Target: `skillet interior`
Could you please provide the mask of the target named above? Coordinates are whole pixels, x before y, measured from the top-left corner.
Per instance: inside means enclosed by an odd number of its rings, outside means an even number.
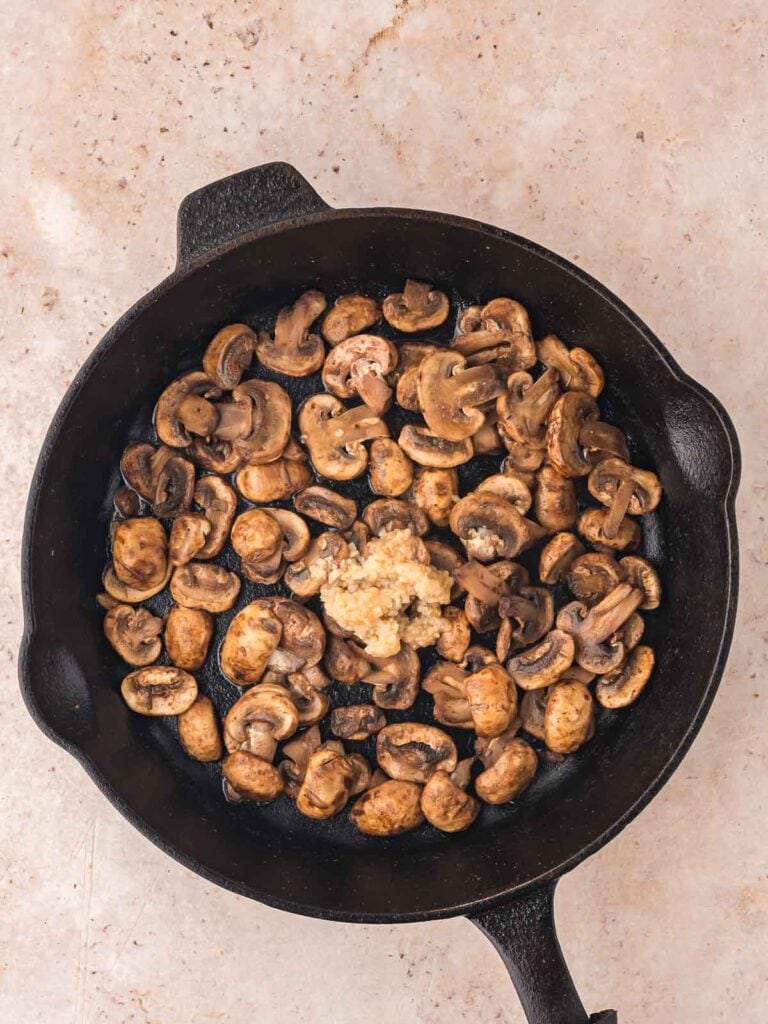
[[[737,468],[729,426],[719,407],[686,379],[633,318],[586,278],[537,248],[495,230],[452,219],[404,212],[329,213],[263,232],[168,280],[120,322],[80,375],[46,442],[30,509],[25,546],[28,628],[23,674],[29,706],[47,732],[78,755],[113,802],[160,846],[209,878],[266,902],[307,913],[349,919],[414,919],[457,913],[475,901],[489,901],[574,863],[625,821],[663,778],[694,731],[718,681],[732,611],[733,553],[726,506]],[[145,436],[155,397],[177,372],[199,363],[204,346],[217,328],[236,319],[257,325],[311,285],[332,297],[355,289],[382,296],[411,273],[470,301],[509,293],[528,307],[537,337],[551,331],[592,350],[607,371],[602,413],[627,431],[635,460],[660,474],[666,496],[657,514],[644,518],[646,553],[660,569],[665,596],[663,610],[647,617],[646,636],[658,655],[652,685],[630,712],[604,713],[596,739],[563,763],[545,766],[524,798],[511,807],[489,810],[471,831],[447,838],[427,826],[410,835],[382,842],[359,836],[345,817],[321,824],[302,818],[285,799],[268,809],[224,803],[216,769],[190,761],[180,751],[173,724],[131,715],[117,692],[124,668],[101,636],[101,614],[94,601],[105,559],[106,526],[118,459],[127,442]],[[202,684],[224,710],[236,695],[230,684],[210,678]],[[462,482],[464,490],[498,466],[499,456],[471,465]],[[371,498],[363,479],[350,490],[362,503]],[[296,408],[307,392],[301,381],[291,388]],[[237,607],[259,591],[247,585]],[[230,616],[221,616],[216,631],[220,638]]]

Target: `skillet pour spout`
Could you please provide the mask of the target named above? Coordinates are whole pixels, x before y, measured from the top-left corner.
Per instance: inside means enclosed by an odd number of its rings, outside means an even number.
[[[31,714],[44,733],[74,755],[122,814],[163,850],[208,880],[268,905],[309,916],[361,923],[397,923],[467,915],[501,952],[531,1024],[609,1024],[617,1019],[613,1010],[588,1016],[569,976],[553,926],[553,896],[557,879],[611,839],[647,804],[679,764],[701,726],[722,676],[733,629],[738,586],[734,503],[741,463],[733,425],[716,399],[684,373],[652,332],[614,296],[580,269],[528,240],[491,226],[439,213],[392,209],[335,210],[328,207],[301,175],[287,164],[273,163],[242,172],[197,190],[182,202],[178,218],[178,263],[175,271],[114,324],[75,378],[51,424],[37,466],[27,508],[22,575],[26,630],[20,656],[21,689]],[[230,805],[221,800],[219,776],[210,766],[185,758],[164,720],[133,717],[118,694],[119,662],[102,634],[100,613],[92,596],[99,589],[108,519],[105,497],[114,486],[113,469],[126,445],[150,430],[149,398],[198,361],[208,340],[227,323],[256,326],[262,311],[272,316],[305,289],[383,298],[409,277],[429,282],[459,303],[510,295],[531,312],[535,338],[556,335],[591,351],[606,371],[606,387],[599,400],[628,437],[633,464],[654,466],[666,498],[645,520],[645,555],[658,569],[665,599],[653,623],[653,646],[659,655],[654,678],[634,707],[630,729],[619,711],[605,713],[594,740],[564,764],[547,763],[522,799],[487,811],[474,829],[446,838],[428,825],[396,839],[375,839],[359,834],[343,815],[323,823],[299,816],[288,800],[266,807]],[[213,671],[200,670],[196,682],[222,713],[234,702],[233,694]],[[313,380],[281,378],[297,409],[316,385]],[[485,457],[462,469],[468,487],[499,470]],[[348,498],[371,500],[364,482],[344,485]],[[450,334],[438,326],[417,340],[445,344]]]

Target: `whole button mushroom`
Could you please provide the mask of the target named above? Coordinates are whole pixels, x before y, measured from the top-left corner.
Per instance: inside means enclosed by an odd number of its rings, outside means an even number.
[[[398,443],[411,460],[419,465],[437,468],[449,468],[464,464],[472,458],[474,451],[472,440],[468,438],[458,441],[449,441],[429,429],[411,424],[407,424],[402,429],[398,438]]]
[[[425,467],[421,467],[417,470],[411,493],[413,502],[427,515],[432,524],[438,527],[446,527],[449,522],[450,511],[458,499],[459,489],[458,475],[455,468],[442,469]]]
[[[176,603],[188,608],[195,608],[214,613],[225,611],[233,606],[240,591],[241,583],[236,574],[228,571],[222,566],[195,562],[174,569],[170,582],[171,595]]]
[[[505,390],[498,397],[496,405],[501,433],[514,441],[527,447],[539,449],[545,449],[548,417],[560,394],[557,373],[547,369],[535,382],[531,375],[523,371],[513,373],[507,378]]]
[[[224,753],[217,718],[212,702],[207,696],[199,695],[192,705],[178,716],[179,739],[186,753],[194,759],[203,762],[219,761]]]
[[[492,300],[482,307],[471,307],[460,317],[459,328],[460,332],[451,345],[466,356],[470,365],[495,362],[507,372],[528,369],[536,363],[536,354],[528,313],[521,304],[510,298],[500,297]]]
[[[661,599],[661,586],[659,577],[657,572],[650,562],[638,556],[625,556],[618,561],[619,569],[622,580],[641,590],[644,596],[643,602],[640,606],[640,610],[653,610],[659,606]]]
[[[355,775],[354,766],[346,755],[325,745],[310,755],[301,785],[296,797],[296,805],[300,813],[315,820],[323,820],[331,817],[340,812],[346,804],[352,792]]]
[[[489,804],[496,805],[507,803],[521,794],[533,779],[538,766],[537,756],[532,747],[523,740],[515,736],[516,724],[505,733],[495,738],[478,738],[475,745],[476,754],[486,768],[475,780],[475,792],[480,799]]]
[[[288,498],[308,485],[311,479],[311,473],[305,454],[300,450],[290,449],[290,442],[282,456],[269,464],[246,464],[239,469],[235,478],[235,487],[246,500],[256,503],[267,503]]]
[[[555,753],[563,754],[572,753],[590,739],[594,733],[595,711],[592,695],[585,684],[579,681],[563,680],[554,684],[549,692],[544,712],[544,740],[548,748]]]
[[[568,348],[556,335],[550,334],[536,345],[538,360],[546,366],[558,371],[561,385],[565,390],[585,392],[593,398],[597,398],[604,386],[604,375],[602,369],[592,355],[581,347]]]
[[[412,782],[397,780],[387,780],[364,792],[352,807],[350,818],[359,831],[370,836],[381,837],[398,835],[413,830],[423,823],[424,817],[420,802],[422,787]]]
[[[542,583],[549,585],[553,585],[560,581],[578,557],[583,554],[585,549],[577,537],[568,532],[558,532],[545,546],[540,553],[539,568],[539,576]]]
[[[533,690],[548,687],[558,679],[572,664],[575,654],[575,644],[572,636],[560,629],[552,631],[537,645],[511,658],[507,666],[516,684],[525,690]]]
[[[258,682],[265,670],[271,656],[281,640],[282,625],[270,607],[260,602],[251,602],[235,615],[229,626],[220,650],[220,665],[225,676],[237,685],[246,686]]]
[[[428,426],[434,433],[448,440],[457,441],[469,438],[478,431],[485,421],[484,413],[477,407],[496,398],[504,393],[504,384],[499,369],[493,364],[489,364],[468,368],[464,357],[454,350],[439,349],[421,362],[417,382],[417,390],[419,405]]]
[[[652,648],[645,646],[638,646],[628,654],[625,660],[614,669],[601,677],[595,688],[595,696],[599,704],[610,709],[627,707],[637,699],[644,689],[653,671],[655,658]]]
[[[168,613],[165,624],[165,646],[171,660],[176,667],[189,671],[196,671],[204,665],[213,633],[214,623],[212,615],[206,611],[174,605]]]
[[[218,331],[209,344],[203,356],[203,368],[205,373],[218,388],[231,391],[238,385],[245,371],[252,361],[256,339],[254,332],[244,324],[237,323],[226,326]]]
[[[454,770],[457,764],[456,745],[447,734],[433,726],[407,722],[389,725],[378,734],[376,748],[378,764],[391,778],[424,784],[434,772],[441,769],[450,772]]]
[[[571,634],[575,643],[575,662],[587,671],[602,675],[618,667],[624,658],[625,648],[623,643],[612,639],[613,635],[637,609],[643,598],[643,593],[627,584],[620,584],[591,609],[581,602],[573,602],[560,609],[556,619],[558,629]]]
[[[517,712],[517,692],[512,678],[500,663],[491,663],[468,676],[464,684],[474,727],[478,736],[493,737],[501,734],[507,730]]]
[[[112,539],[112,557],[115,574],[120,581],[131,587],[142,590],[150,589],[160,584],[166,574],[168,562],[167,553],[168,540],[162,524],[156,519],[149,517],[141,517],[122,521],[115,524]]]
[[[577,523],[578,532],[591,544],[599,550],[614,550],[619,551],[627,549],[634,550],[639,546],[641,539],[641,533],[639,525],[627,515],[623,518],[616,529],[610,528],[614,536],[609,537],[605,532],[605,526],[610,515],[610,511],[601,509],[592,508],[586,510],[580,514]]]
[[[245,750],[238,750],[226,756],[222,768],[224,778],[234,791],[237,797],[261,803],[273,802],[283,792],[283,782],[275,766],[262,758]]]
[[[196,558],[205,546],[207,538],[211,531],[211,525],[204,515],[197,513],[183,513],[173,520],[169,541],[169,556],[173,567],[184,565]]]
[[[121,693],[125,702],[132,711],[147,716],[179,715],[192,705],[198,694],[197,684],[193,676],[186,672],[177,668],[164,666],[151,666],[138,669],[125,677],[121,685]]]
[[[414,473],[413,463],[396,442],[390,438],[377,438],[372,442],[369,452],[369,467],[371,488],[375,494],[392,497],[397,497],[405,493],[412,484]]]
[[[364,404],[347,410],[335,396],[328,394],[316,394],[307,399],[300,411],[298,420],[302,438],[308,449],[313,464],[318,473],[332,480],[349,480],[361,475],[367,467],[369,456],[362,442],[390,435],[385,423]]]
[[[255,348],[258,361],[268,369],[293,377],[305,377],[321,368],[325,353],[323,341],[318,335],[310,333],[310,327],[326,307],[325,297],[318,291],[310,290],[303,294],[292,306],[281,309],[276,320],[273,336],[266,332],[259,332]]]
[[[607,553],[589,552],[577,556],[565,572],[565,582],[576,598],[588,604],[592,604],[609,594],[622,581],[620,569],[613,555]]]
[[[106,637],[119,656],[127,663],[134,666],[144,666],[152,664],[160,656],[162,649],[160,634],[162,630],[162,620],[144,608],[135,608],[129,605],[119,604],[107,611],[103,624]]]
[[[278,742],[292,736],[298,728],[298,713],[288,694],[282,687],[273,684],[263,683],[248,689],[228,711],[224,720],[224,744],[229,753],[244,749],[270,763],[274,758]]]
[[[382,314],[380,304],[374,299],[358,294],[351,294],[340,297],[328,311],[323,319],[321,333],[326,342],[333,347],[353,336],[360,334],[380,320]]]
[[[343,496],[328,488],[316,484],[305,488],[294,496],[294,506],[297,512],[314,520],[337,530],[349,529],[357,517],[357,507],[355,501]],[[381,442],[375,441],[371,448],[371,454],[375,444]]]
[[[221,392],[204,372],[194,371],[175,379],[160,395],[155,411],[154,423],[158,436],[163,443],[174,448],[186,448],[191,444],[194,436],[208,437],[213,434],[218,422],[218,413],[212,400],[219,399]]]
[[[589,475],[588,486],[589,492],[609,509],[602,523],[602,538],[616,539],[625,514],[643,515],[655,509],[661,500],[661,487],[657,476],[652,472],[636,468],[617,458],[610,458],[602,460]]]
[[[474,758],[469,758],[460,762],[452,773],[438,771],[428,780],[421,794],[421,809],[428,822],[443,832],[452,833],[465,830],[473,823],[477,816],[480,806],[478,802],[466,792],[471,779],[471,768]]]
[[[234,439],[234,446],[246,463],[260,465],[272,462],[282,455],[289,441],[292,415],[291,398],[281,386],[272,382],[253,379],[240,384],[233,390],[233,399],[250,407],[250,427],[244,436]]]
[[[358,397],[377,415],[382,416],[391,406],[393,393],[385,378],[394,371],[398,360],[397,348],[391,341],[374,335],[359,334],[340,342],[327,356],[322,371],[322,379],[326,389],[339,398],[348,399]]]
[[[427,330],[440,326],[447,318],[450,307],[448,297],[441,291],[433,290],[431,285],[409,279],[405,283],[403,292],[390,294],[383,302],[382,311],[385,319],[395,328],[405,333],[413,333]]]
[[[554,467],[545,465],[538,471],[534,502],[534,515],[540,524],[550,530],[564,530],[574,525],[577,517],[577,502],[575,489],[572,480],[559,473]]]

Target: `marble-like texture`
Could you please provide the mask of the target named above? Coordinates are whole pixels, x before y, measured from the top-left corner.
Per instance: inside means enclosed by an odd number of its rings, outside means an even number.
[[[18,561],[25,494],[43,433],[71,377],[110,322],[174,265],[174,210],[187,191],[227,173],[274,158],[292,161],[333,205],[387,204],[442,209],[498,224],[539,240],[587,269],[625,299],[663,339],[680,363],[726,403],[741,437],[745,469],[738,503],[742,546],[742,597],[734,646],[721,691],[696,744],[669,785],[623,834],[561,884],[558,916],[563,942],[585,1001],[593,1009],[617,1004],[624,1024],[764,1023],[768,1012],[767,638],[766,307],[767,8],[758,0],[671,0],[412,1],[312,2],[165,0],[0,0],[0,153],[0,330],[3,358],[0,463],[5,502],[0,544],[1,759],[0,784],[0,1020],[32,1024],[199,1024],[295,1018],[328,1024],[472,1021],[517,1024],[523,1019],[501,963],[480,933],[463,920],[396,928],[353,927],[294,918],[213,888],[165,857],[121,820],[76,764],[34,728],[17,695],[16,657],[21,628]]]

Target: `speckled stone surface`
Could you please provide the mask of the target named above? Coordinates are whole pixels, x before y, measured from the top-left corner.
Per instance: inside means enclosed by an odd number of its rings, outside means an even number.
[[[0,0],[0,153],[0,329],[3,357],[0,463],[6,509],[0,537],[0,721],[0,1020],[31,1024],[189,1024],[300,1019],[325,1024],[473,1021],[520,1024],[522,1016],[501,962],[480,933],[464,920],[383,929],[327,924],[278,913],[212,887],[165,857],[123,821],[76,764],[38,733],[22,706],[15,679],[20,628],[19,551],[25,495],[46,426],[73,375],[111,321],[174,266],[175,208],[188,191],[232,171],[277,158],[294,163],[332,205],[412,205],[450,211],[511,228],[562,253],[606,283],[649,323],[684,367],[725,402],[740,434],[745,467],[738,505],[742,547],[742,597],[734,646],[719,696],[693,749],[664,791],[622,835],[561,884],[558,912],[562,941],[588,1007],[618,1006],[623,1024],[697,1024],[715,1021],[764,1024],[768,1010],[767,638],[768,490],[765,437],[768,352],[765,342],[768,9],[759,0],[513,3],[490,0],[272,2]]]

